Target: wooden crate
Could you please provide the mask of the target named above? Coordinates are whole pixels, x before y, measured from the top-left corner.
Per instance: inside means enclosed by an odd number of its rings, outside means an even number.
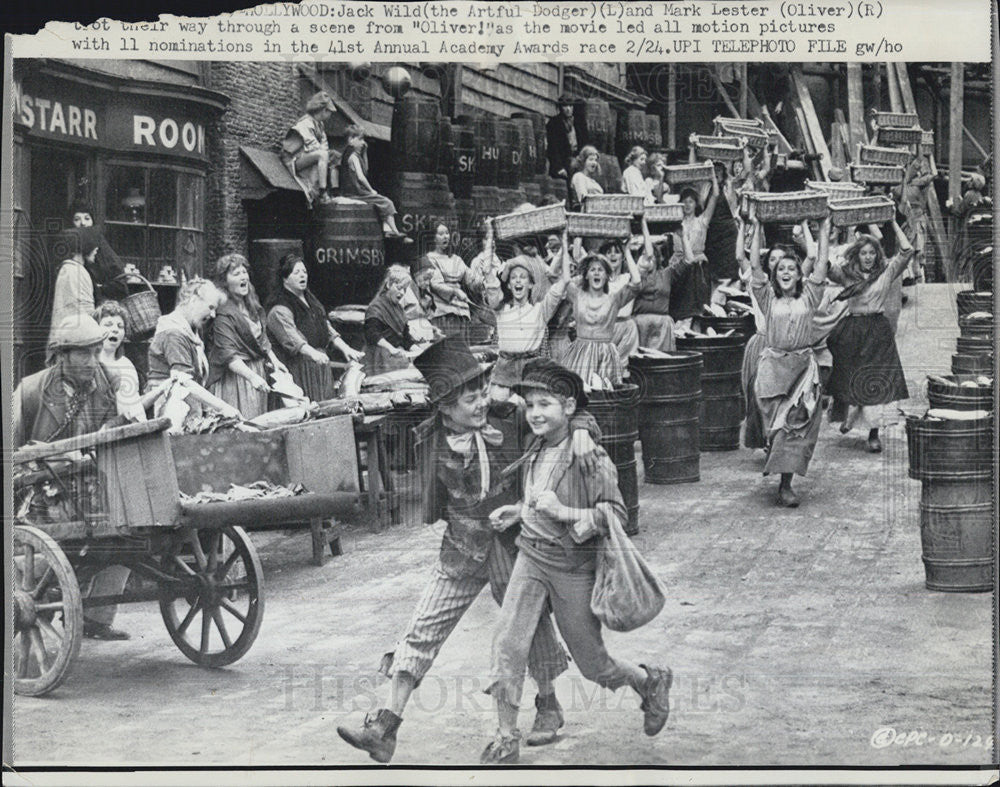
[[[493,219],[494,232],[497,240],[504,240],[531,235],[536,235],[556,231],[561,231],[566,225],[566,213],[563,204],[546,206],[532,210],[498,216]]]
[[[833,201],[830,206],[833,225],[840,227],[847,227],[864,224],[878,224],[891,221],[895,218],[895,203],[887,197],[875,196]]]
[[[644,198],[640,195],[612,194],[603,194],[599,195],[586,195],[583,202],[583,212],[589,214],[597,214],[623,216],[639,216],[643,214],[644,208]]]
[[[828,215],[830,210],[827,195],[813,190],[779,193],[761,192],[753,192],[746,194],[748,208],[751,214],[756,216],[761,222],[785,222],[792,223],[810,219],[820,219]]]
[[[896,147],[881,147],[875,146],[861,145],[860,158],[861,163],[866,164],[895,165],[904,166],[908,164],[912,158],[912,154],[910,150],[906,148]]]
[[[876,140],[878,145],[915,145],[921,143],[923,132],[919,126],[914,126],[909,128],[895,127],[883,127],[878,127]]]
[[[678,202],[665,204],[647,205],[645,209],[645,217],[648,224],[679,222],[683,219],[683,206]]]
[[[629,216],[621,216],[592,214],[566,213],[567,230],[570,235],[576,237],[621,238],[628,238],[631,234],[631,224]]]
[[[665,181],[671,185],[709,181],[713,180],[714,168],[710,163],[704,163],[702,164],[670,165],[665,167]]]
[[[919,116],[915,113],[885,112],[875,112],[875,118],[876,124],[880,127],[886,126],[907,128],[919,125]]]
[[[882,184],[893,185],[902,183],[904,171],[902,166],[897,166],[866,164],[850,164],[852,181],[870,184]]]
[[[96,447],[96,456],[98,473],[106,492],[108,533],[102,533],[100,524],[95,530],[94,535],[110,535],[124,528],[173,526],[180,514],[178,481],[171,452],[170,439],[164,431]]]
[[[866,189],[863,185],[847,182],[829,182],[806,180],[806,189],[821,192],[827,194],[828,200],[831,204],[838,201],[847,199],[847,200],[859,198],[866,194]]]

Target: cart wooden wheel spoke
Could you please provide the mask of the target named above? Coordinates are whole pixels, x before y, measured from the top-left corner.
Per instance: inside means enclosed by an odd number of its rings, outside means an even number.
[[[52,691],[64,681],[79,650],[82,637],[83,615],[80,591],[73,569],[63,551],[51,537],[34,526],[16,525],[13,534],[14,598],[14,691],[20,695],[40,696]]]
[[[164,621],[173,641],[185,656],[201,666],[222,667],[235,662],[247,652],[259,633],[264,609],[262,568],[256,550],[244,530],[238,526],[209,531],[185,528],[161,562],[162,570],[171,577],[171,582],[162,582],[160,606]],[[201,626],[191,626],[200,613]]]

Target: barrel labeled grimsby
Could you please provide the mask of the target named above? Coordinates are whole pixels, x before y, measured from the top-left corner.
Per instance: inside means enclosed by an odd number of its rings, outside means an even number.
[[[385,273],[385,254],[381,224],[373,207],[367,204],[334,202],[317,206],[309,253],[306,260],[310,288],[327,309],[350,303],[368,303],[374,296]]]
[[[699,412],[701,396],[702,356],[696,352],[676,352],[665,358],[633,357],[629,363],[633,382],[639,386],[638,425],[646,483],[667,484],[698,481],[700,477],[699,444]]]
[[[746,336],[739,334],[728,336],[704,337],[678,337],[676,343],[679,350],[695,351],[702,353],[703,367],[701,377],[702,398],[699,413],[699,442],[701,451],[725,451],[739,449],[740,425],[745,414],[744,409],[745,405],[741,389],[741,371],[743,354],[747,340]]]

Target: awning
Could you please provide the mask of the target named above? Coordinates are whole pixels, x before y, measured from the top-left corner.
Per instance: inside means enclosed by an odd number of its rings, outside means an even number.
[[[293,178],[276,153],[258,148],[240,146],[241,158],[241,171],[240,175],[242,198],[246,200],[257,200],[262,199],[277,190],[285,190],[292,191],[304,197],[301,187]]]

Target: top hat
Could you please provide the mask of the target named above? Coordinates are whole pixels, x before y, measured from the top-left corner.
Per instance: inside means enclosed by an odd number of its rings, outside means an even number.
[[[450,393],[487,372],[490,365],[481,365],[464,340],[454,337],[446,337],[428,347],[412,361],[424,377],[429,387],[429,398],[432,403],[438,403]]]
[[[576,402],[578,410],[586,407],[588,401],[582,378],[577,374],[549,358],[537,358],[529,361],[524,367],[521,381],[513,386],[514,391],[523,397],[529,391],[542,391],[565,397],[573,398]]]

